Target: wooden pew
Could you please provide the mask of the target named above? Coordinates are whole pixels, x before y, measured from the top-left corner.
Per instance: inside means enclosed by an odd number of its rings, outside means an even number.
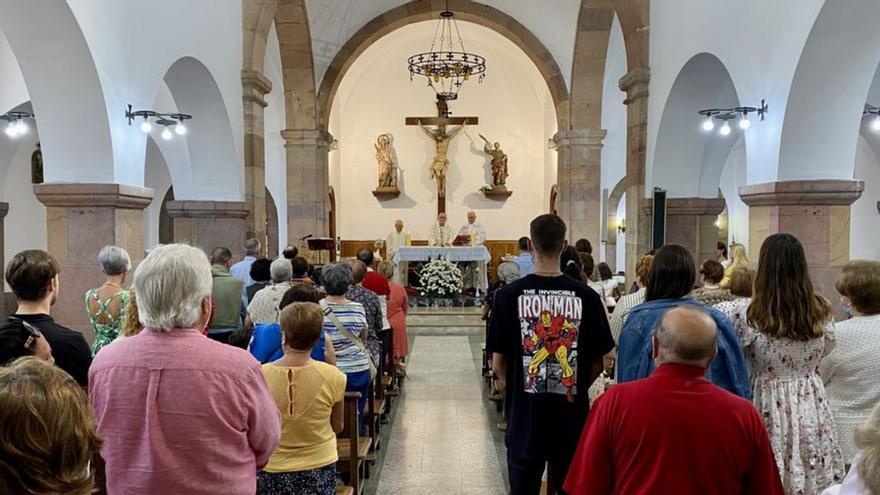
[[[366,476],[365,461],[372,443],[370,437],[359,437],[357,414],[357,403],[361,394],[357,392],[346,392],[344,399],[344,423],[343,430],[337,436],[337,444],[338,456],[337,469],[340,473],[348,475],[348,483],[353,489],[354,495],[361,495],[363,491],[363,480]]]

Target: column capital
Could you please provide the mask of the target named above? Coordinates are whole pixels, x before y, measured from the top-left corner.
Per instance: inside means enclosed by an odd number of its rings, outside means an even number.
[[[247,217],[250,210],[245,202],[225,201],[191,200],[184,200],[180,201],[169,201],[166,207],[166,211],[171,218],[228,218],[243,219]]]
[[[268,104],[263,97],[272,91],[272,82],[261,73],[253,70],[243,70],[241,76],[243,92],[243,100],[246,102],[253,102],[265,108]]]
[[[573,129],[558,131],[552,138],[553,142],[559,147],[579,146],[602,147],[602,142],[607,134],[606,129],[586,128],[584,129]]]
[[[304,147],[329,148],[334,138],[329,132],[323,130],[311,129],[286,129],[281,131],[282,138],[285,140],[285,147]]]
[[[650,70],[646,67],[638,67],[631,70],[619,79],[619,89],[627,94],[627,98],[624,100],[624,104],[629,104],[634,101],[643,98],[647,98],[650,78]]]
[[[748,185],[739,187],[739,194],[744,203],[750,206],[811,205],[829,205],[848,206],[855,202],[861,195],[864,189],[864,182],[859,180],[840,180],[822,179],[820,180],[804,180],[780,181]]]
[[[718,216],[724,209],[726,201],[722,198],[707,198],[690,197],[686,198],[668,198],[666,205],[666,212],[668,216],[681,215],[705,215]]]
[[[9,206],[10,205],[6,202],[0,202],[0,220],[4,219],[8,212]]]
[[[154,194],[152,189],[116,183],[78,183],[58,182],[33,185],[34,192],[38,200],[48,207],[110,207],[124,209],[144,209],[152,202]]]

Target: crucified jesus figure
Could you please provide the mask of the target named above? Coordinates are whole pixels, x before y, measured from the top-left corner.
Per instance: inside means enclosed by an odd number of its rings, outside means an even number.
[[[459,126],[447,133],[445,125],[438,125],[436,129],[432,130],[428,128],[419,121],[419,125],[425,134],[429,136],[435,143],[436,148],[435,155],[430,171],[430,175],[431,179],[436,181],[437,185],[439,198],[445,198],[446,194],[446,178],[449,161],[447,157],[448,146],[450,141],[467,125],[468,121],[464,120],[463,124]]]

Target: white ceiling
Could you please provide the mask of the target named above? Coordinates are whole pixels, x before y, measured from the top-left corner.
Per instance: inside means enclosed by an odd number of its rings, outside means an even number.
[[[406,0],[305,0],[311,32],[316,82],[318,88],[326,70],[339,48],[358,30],[373,18],[389,10],[406,3]],[[540,39],[554,57],[568,84],[570,77],[580,0],[553,0],[553,9],[548,9],[545,3],[532,0],[484,0],[484,3],[500,10],[515,18]],[[429,45],[432,32],[425,32],[425,46]],[[467,32],[462,32],[463,39],[467,43]]]

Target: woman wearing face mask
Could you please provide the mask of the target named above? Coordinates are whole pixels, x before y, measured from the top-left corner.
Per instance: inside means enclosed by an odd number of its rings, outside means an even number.
[[[850,262],[844,269],[836,283],[844,311],[853,315],[850,319],[836,324],[836,347],[821,363],[820,372],[826,387],[829,401],[835,421],[842,452],[846,461],[851,463],[858,450],[854,444],[853,433],[858,426],[868,420],[873,407],[880,402],[880,361],[877,357],[880,353],[880,262],[859,260]]]

